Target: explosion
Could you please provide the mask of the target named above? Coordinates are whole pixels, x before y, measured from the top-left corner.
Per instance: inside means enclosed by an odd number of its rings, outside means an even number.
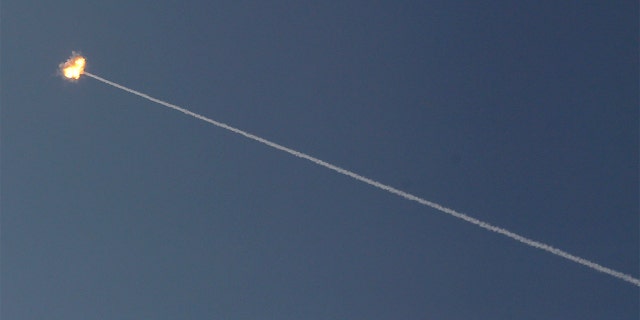
[[[71,57],[67,61],[63,63],[59,66],[62,73],[64,77],[70,80],[75,80],[79,79],[82,74],[84,73],[84,69],[86,64],[86,59],[78,53],[73,52]]]

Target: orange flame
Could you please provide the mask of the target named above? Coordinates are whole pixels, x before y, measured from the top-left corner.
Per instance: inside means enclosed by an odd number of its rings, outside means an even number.
[[[84,73],[84,69],[86,64],[86,59],[82,56],[74,52],[73,52],[71,57],[65,62],[60,65],[60,69],[64,77],[71,80],[75,80],[79,79],[82,74]]]

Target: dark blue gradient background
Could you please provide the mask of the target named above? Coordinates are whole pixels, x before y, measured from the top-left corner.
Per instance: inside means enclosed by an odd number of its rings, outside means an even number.
[[[90,72],[488,222],[631,275],[639,277],[638,124],[638,1],[322,1],[28,1],[4,0],[1,4],[1,146],[1,319],[625,319],[639,319],[639,287],[521,244],[380,190],[88,78],[72,83],[58,77],[56,67],[76,49],[86,55]]]

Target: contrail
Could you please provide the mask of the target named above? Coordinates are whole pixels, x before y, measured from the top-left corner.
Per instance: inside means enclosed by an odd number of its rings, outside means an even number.
[[[505,236],[534,248],[540,249],[574,262],[633,284],[640,287],[640,280],[629,275],[603,266],[596,263],[569,253],[544,243],[533,240],[504,229],[482,221],[441,205],[384,184],[360,175],[348,170],[326,162],[304,153],[300,152],[270,141],[255,135],[195,113],[173,104],[166,102],[100,77],[85,71],[83,74],[110,85],[154,102],[181,112],[214,125],[228,130],[271,147],[310,161],[316,164],[388,192],[435,209],[482,228]]]

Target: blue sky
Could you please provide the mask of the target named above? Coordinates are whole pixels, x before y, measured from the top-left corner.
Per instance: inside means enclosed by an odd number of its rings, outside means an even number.
[[[638,287],[482,229],[109,86],[87,77],[73,84],[60,78],[55,68],[75,50],[84,53],[92,73],[512,231],[636,277],[640,275],[638,159],[638,4],[630,1],[599,3],[539,1],[446,1],[330,2],[307,4],[289,1],[260,2],[84,1],[3,1],[1,5],[1,173],[1,314],[3,319],[165,319],[188,318],[239,319],[545,319],[636,319],[640,313]]]

